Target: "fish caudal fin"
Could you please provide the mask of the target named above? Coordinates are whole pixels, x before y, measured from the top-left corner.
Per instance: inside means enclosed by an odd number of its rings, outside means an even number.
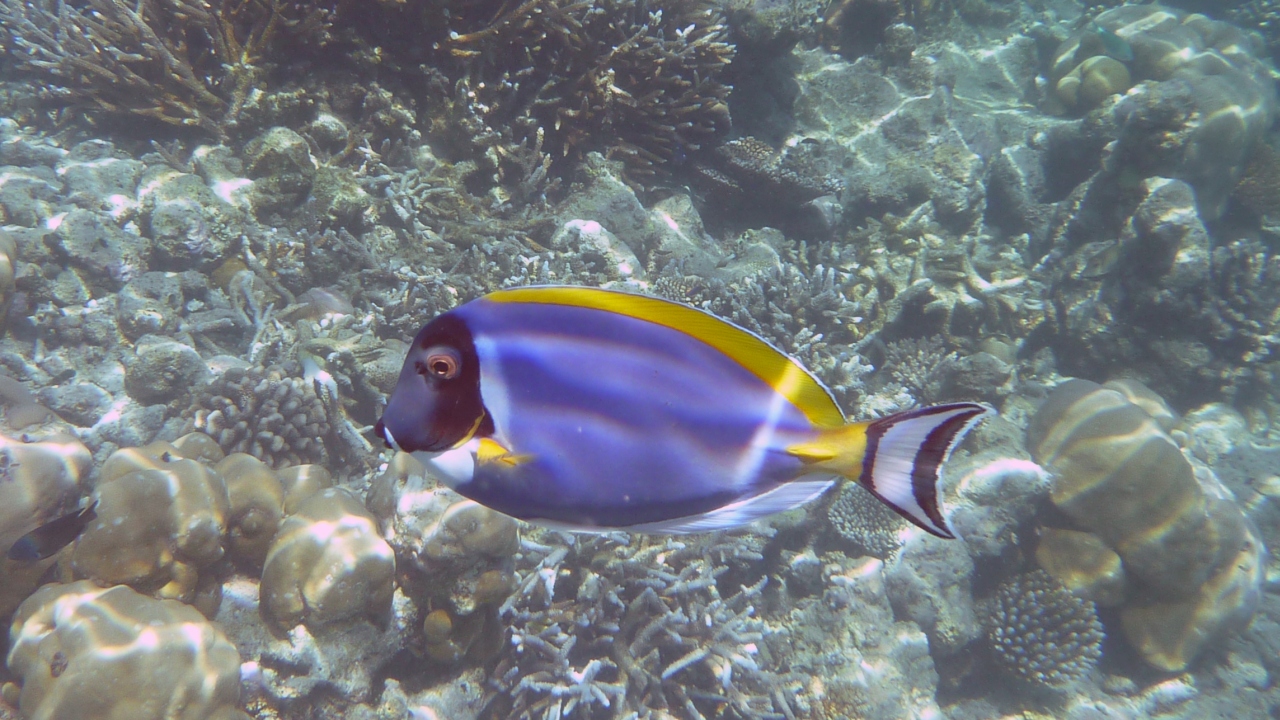
[[[956,537],[939,506],[941,467],[959,441],[984,417],[995,412],[989,405],[968,402],[937,405],[897,413],[869,422],[855,423],[827,431],[817,441],[788,448],[791,454],[809,463],[814,470],[833,472],[857,482],[906,519],[930,533],[945,538]]]

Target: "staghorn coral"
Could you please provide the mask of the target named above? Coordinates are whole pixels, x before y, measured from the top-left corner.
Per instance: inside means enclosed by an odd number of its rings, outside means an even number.
[[[218,626],[205,620],[196,610],[171,600],[158,600],[139,594],[124,585],[103,589],[88,581],[44,586],[22,604],[13,618],[8,666],[21,681],[20,707],[24,716],[54,720],[105,720],[126,717],[136,720],[248,720],[240,708],[240,659],[237,650]]]
[[[989,617],[989,638],[999,663],[1017,678],[1037,685],[1062,687],[1082,678],[1096,666],[1101,656],[1101,643],[1104,636],[1093,602],[1078,598],[1043,570],[1037,570],[1008,579],[997,589]]]
[[[856,483],[845,483],[827,512],[828,521],[840,537],[852,544],[857,552],[885,560],[902,546],[901,531],[907,528],[907,523],[893,511]]]
[[[224,136],[239,107],[262,78],[261,64],[282,29],[318,40],[326,33],[328,12],[324,7],[284,0],[218,0],[212,2],[145,0],[136,4],[117,0],[92,0],[83,6],[57,0],[17,1],[0,2],[0,19],[4,20],[10,53],[21,68],[51,82],[50,93],[57,100],[92,107],[109,114],[142,116],[173,125],[198,127],[216,136]]]
[[[690,718],[727,717],[760,718],[794,714],[775,677],[755,659],[765,626],[756,613],[767,578],[721,592],[718,578],[747,557],[761,559],[736,538],[711,538],[705,546],[674,541],[619,545],[622,535],[609,539],[599,538],[552,550],[526,577],[519,591],[504,607],[512,640],[494,672],[503,717],[536,720],[565,717],[661,717],[673,714]]]
[[[505,186],[528,184],[531,175],[563,158],[578,162],[587,151],[604,149],[626,162],[635,178],[651,177],[667,163],[690,154],[728,130],[727,87],[720,79],[734,53],[716,13],[708,3],[665,0],[640,4],[627,0],[610,0],[592,4],[555,0],[529,0],[501,5],[496,12],[484,2],[475,10],[450,14],[448,37],[440,42],[441,64],[452,64],[453,98],[437,122],[447,130],[457,129],[461,148],[475,143],[495,179]]]
[[[325,446],[332,432],[328,413],[315,388],[301,377],[297,363],[289,363],[267,367],[231,368],[199,391],[188,411],[187,431],[196,430],[210,434],[227,454],[246,453],[274,467],[322,462],[329,456]]]

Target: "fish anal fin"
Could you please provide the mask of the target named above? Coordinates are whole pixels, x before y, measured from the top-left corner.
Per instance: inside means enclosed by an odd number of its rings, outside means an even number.
[[[488,465],[500,463],[513,467],[524,463],[532,459],[533,455],[512,453],[509,449],[491,438],[482,438],[476,450],[476,458],[477,464]]]

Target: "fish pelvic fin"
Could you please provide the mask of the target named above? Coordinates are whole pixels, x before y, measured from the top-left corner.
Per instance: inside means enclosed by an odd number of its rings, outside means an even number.
[[[479,442],[476,452],[476,462],[480,465],[502,464],[514,467],[532,459],[533,455],[512,453],[509,449],[491,438],[483,438]]]
[[[822,431],[815,440],[790,446],[787,451],[809,466],[810,472],[830,472],[859,483],[888,506],[908,520],[931,534],[948,539],[957,537],[939,507],[941,468],[953,449],[980,420],[996,411],[985,404],[963,402],[931,406],[897,413],[873,421],[854,423]]]

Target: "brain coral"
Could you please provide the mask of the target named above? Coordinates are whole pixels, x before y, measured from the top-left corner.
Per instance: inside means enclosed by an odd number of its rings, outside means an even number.
[[[1088,673],[1100,659],[1103,633],[1093,602],[1078,598],[1044,571],[1038,570],[1009,579],[998,588],[991,612],[989,635],[997,659],[1001,665],[1021,679],[1037,684],[1057,687],[1066,685]]]
[[[218,627],[206,621],[197,610],[175,601],[151,599],[123,585],[104,589],[86,580],[73,583],[47,585],[21,604],[13,618],[8,666],[21,682],[20,708],[24,717],[49,720],[248,720],[239,709],[240,659],[237,651]]]

